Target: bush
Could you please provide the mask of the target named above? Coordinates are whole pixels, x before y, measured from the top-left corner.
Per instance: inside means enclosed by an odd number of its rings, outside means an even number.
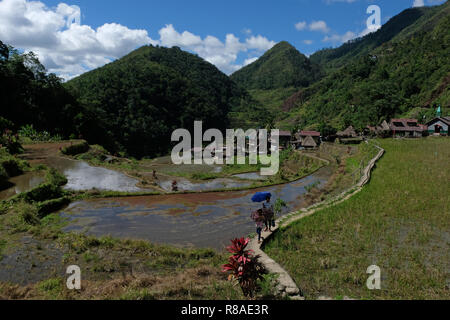
[[[72,145],[64,148],[60,151],[65,155],[69,155],[73,156],[84,153],[88,151],[89,151],[89,144],[85,141],[83,141],[83,142],[75,144]]]
[[[22,203],[19,203],[15,206],[14,211],[20,218],[23,222],[29,225],[36,225],[40,224],[40,220],[38,216],[38,211],[36,207],[36,206],[24,202],[20,202]]]
[[[40,185],[33,189],[27,192],[20,194],[18,197],[30,203],[35,202],[47,201],[49,199],[55,199],[59,198],[63,196],[63,192],[59,186],[50,183],[46,183]]]
[[[223,272],[229,272],[230,274],[229,279],[234,279],[238,281],[244,295],[248,297],[253,297],[258,286],[257,282],[264,280],[263,275],[267,273],[263,265],[258,260],[260,256],[253,256],[253,252],[249,250],[245,250],[250,240],[242,238],[232,240],[232,245],[227,248],[228,251],[234,255],[229,258],[229,263],[224,265],[223,266]]]
[[[70,203],[70,199],[66,197],[61,197],[63,198],[54,199],[41,202],[37,205],[38,217],[41,219],[45,217],[49,214],[56,211],[61,209]]]
[[[61,141],[62,139],[63,138],[59,135],[51,135],[49,132],[45,131],[39,132],[35,129],[34,129],[33,125],[24,125],[26,126],[22,126],[18,133],[22,137],[30,139],[30,140],[35,142],[42,141]]]
[[[18,154],[23,152],[23,148],[19,142],[19,137],[17,134],[13,134],[12,130],[6,129],[5,129],[3,134],[0,137],[0,148],[5,147],[7,152],[11,154]]]
[[[53,184],[57,186],[63,186],[67,184],[68,182],[67,178],[54,168],[51,168],[47,173],[46,177],[46,181],[51,184]]]
[[[0,179],[6,179],[22,174],[29,166],[27,162],[22,160],[17,159],[9,154],[5,149],[0,149]]]

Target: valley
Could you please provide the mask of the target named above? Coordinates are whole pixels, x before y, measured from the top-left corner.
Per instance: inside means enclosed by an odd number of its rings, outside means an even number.
[[[449,300],[449,209],[450,43],[450,2],[438,5],[408,8],[387,20],[379,29],[336,46],[305,54],[287,41],[279,41],[259,53],[261,36],[248,38],[245,43],[228,33],[222,52],[232,44],[248,56],[227,75],[219,67],[219,55],[206,60],[195,52],[203,47],[198,44],[189,50],[153,40],[125,52],[115,59],[65,80],[47,71],[35,53],[0,42],[0,299],[23,300],[270,300],[306,299],[311,300]],[[210,152],[213,158],[231,149],[233,164],[175,164],[170,154],[176,144],[172,134],[181,127],[189,136],[189,153]],[[203,122],[203,130],[214,129],[222,135],[228,128],[266,130],[270,133],[266,140],[244,136],[243,145],[207,148],[209,140],[192,130],[194,122]],[[66,285],[67,267],[77,265],[82,271],[82,289],[72,291]],[[366,284],[368,265],[381,268],[381,289],[371,291]],[[330,32],[325,23],[320,30],[312,30],[317,23],[296,23],[296,31],[324,32]],[[279,170],[268,177],[260,173],[274,161],[279,161]],[[263,259],[246,250],[257,243],[268,257]],[[214,43],[214,37],[201,38],[185,32],[192,42]],[[283,285],[280,275],[285,274],[298,289]],[[256,164],[251,164],[251,146],[256,148]],[[268,263],[281,273],[265,272]],[[259,52],[257,57],[250,56],[250,48]],[[191,146],[199,137],[203,144]],[[237,52],[227,54],[236,60]],[[267,141],[269,152],[262,147]]]

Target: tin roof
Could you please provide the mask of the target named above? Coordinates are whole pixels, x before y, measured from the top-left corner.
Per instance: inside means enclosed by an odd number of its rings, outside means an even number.
[[[415,131],[420,132],[424,131],[424,130],[423,126],[420,126],[417,119],[392,119],[390,123],[390,126],[391,130],[399,132],[406,131]]]
[[[321,133],[316,131],[301,131],[300,134],[300,136],[305,137],[305,136],[320,137],[321,135]]]

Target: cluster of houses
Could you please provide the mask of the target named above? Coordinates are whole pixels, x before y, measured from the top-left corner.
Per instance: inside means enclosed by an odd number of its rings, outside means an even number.
[[[360,133],[358,133],[352,125],[345,130],[337,132],[334,136],[322,137],[321,132],[313,131],[300,131],[294,134],[288,131],[280,131],[280,144],[281,148],[288,148],[290,145],[296,149],[313,149],[318,148],[325,137],[327,141],[339,141],[340,143],[349,144],[360,143],[366,137],[370,136],[402,138],[418,138],[428,136],[449,136],[450,117],[443,117],[439,116],[434,119],[425,125],[419,123],[417,119],[392,119],[389,123],[385,121],[378,126],[368,126]]]
[[[379,127],[372,127],[368,126],[366,131],[373,135],[386,137],[387,136],[398,137],[396,138],[403,137],[418,138],[426,136],[449,136],[450,117],[437,117],[425,125],[419,124],[418,120],[414,119],[392,119],[389,124],[385,120]]]

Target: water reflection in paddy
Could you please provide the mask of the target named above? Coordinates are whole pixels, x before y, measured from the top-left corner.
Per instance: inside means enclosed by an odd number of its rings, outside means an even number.
[[[251,173],[246,173],[233,175],[233,177],[240,178],[240,179],[253,180],[266,180],[267,178],[267,176],[261,176],[258,172],[255,172]]]
[[[256,190],[248,191],[208,193],[198,194],[168,195],[111,199],[98,199],[73,203],[66,209],[62,211],[62,215],[69,218],[71,222],[65,231],[85,231],[89,234],[98,235],[109,235],[122,238],[146,239],[156,243],[164,243],[183,246],[210,247],[221,249],[227,244],[231,238],[244,236],[254,232],[254,224],[250,219],[251,211],[259,208],[260,204],[253,203],[249,200]],[[265,188],[261,190],[272,192],[274,199],[281,198],[289,205],[284,213],[301,208],[303,196],[306,192],[306,187],[318,182],[323,185],[330,175],[330,169],[323,168],[314,174],[298,181],[283,185]]]
[[[252,184],[249,182],[235,181],[235,180],[223,178],[219,179],[215,179],[210,181],[200,182],[192,182],[186,179],[176,178],[169,180],[159,182],[160,187],[167,191],[172,191],[172,181],[176,179],[179,191],[208,191],[224,189],[228,189],[244,187],[250,186]]]
[[[56,157],[47,159],[46,164],[56,169],[66,176],[68,183],[64,188],[68,190],[89,190],[94,188],[100,190],[132,192],[146,191],[136,186],[138,180],[130,177],[120,172],[106,169],[104,168],[91,166],[85,162]]]
[[[28,172],[28,173],[15,177],[9,179],[8,182],[9,186],[7,189],[0,191],[0,200],[7,199],[17,194],[28,191],[32,189],[40,184],[45,181],[44,173],[40,172]]]

